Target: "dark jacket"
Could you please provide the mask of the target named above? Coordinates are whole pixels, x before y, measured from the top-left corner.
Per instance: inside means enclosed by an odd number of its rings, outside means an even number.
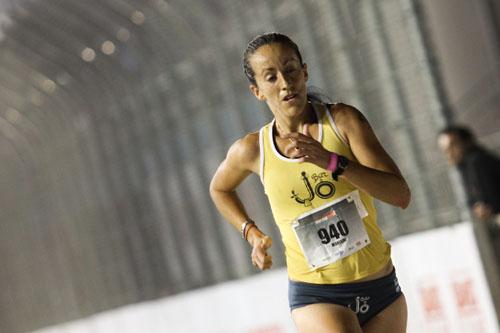
[[[491,206],[496,214],[500,214],[500,159],[478,146],[472,146],[466,153],[458,168],[463,177],[464,183],[468,198],[468,203],[471,208],[477,202],[483,202]]]

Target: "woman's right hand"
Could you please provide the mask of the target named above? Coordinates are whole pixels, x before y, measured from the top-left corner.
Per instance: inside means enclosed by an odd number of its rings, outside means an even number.
[[[247,238],[252,247],[251,258],[253,265],[261,270],[265,270],[271,268],[272,264],[272,257],[267,251],[272,245],[272,239],[268,236],[263,233],[257,228],[252,228],[249,230],[249,234]]]

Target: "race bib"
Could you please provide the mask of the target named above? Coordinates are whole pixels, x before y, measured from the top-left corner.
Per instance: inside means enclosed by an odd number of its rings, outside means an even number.
[[[316,269],[335,262],[358,251],[370,243],[370,241],[365,229],[362,219],[368,215],[363,203],[359,196],[359,192],[356,190],[336,200],[306,213],[300,216],[294,221],[292,225],[299,243],[311,269]]]

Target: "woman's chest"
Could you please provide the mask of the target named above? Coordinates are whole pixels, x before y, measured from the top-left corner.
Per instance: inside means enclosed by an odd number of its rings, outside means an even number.
[[[331,178],[331,173],[310,163],[302,163],[291,166],[283,163],[283,165],[267,170],[265,182],[265,190],[272,206],[278,209],[283,209],[291,211],[300,211],[313,208],[318,207],[332,200],[339,195],[343,195],[353,188],[344,182],[336,182]]]

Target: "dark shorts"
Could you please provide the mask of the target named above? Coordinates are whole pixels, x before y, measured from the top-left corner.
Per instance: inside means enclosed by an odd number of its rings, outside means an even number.
[[[328,303],[342,305],[349,308],[355,312],[361,325],[369,320],[397,299],[402,293],[394,269],[388,276],[374,280],[355,283],[335,284],[314,284],[289,280],[289,288],[288,293],[290,310],[294,310],[293,309],[311,304],[320,303]]]

